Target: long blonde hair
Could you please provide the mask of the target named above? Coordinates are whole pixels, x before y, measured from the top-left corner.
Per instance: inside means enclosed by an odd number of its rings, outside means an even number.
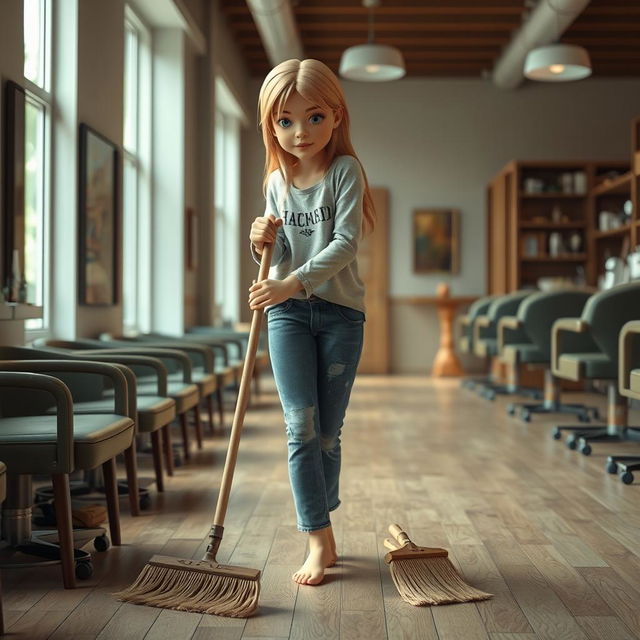
[[[343,91],[335,74],[323,63],[314,59],[290,59],[279,64],[271,70],[265,79],[260,90],[258,105],[258,120],[266,152],[263,186],[265,196],[269,175],[278,168],[283,175],[288,191],[293,181],[293,167],[295,163],[290,155],[281,148],[275,136],[274,121],[291,95],[296,92],[305,99],[326,110],[341,111],[342,119],[326,147],[327,167],[338,155],[350,155],[358,161],[362,170],[365,186],[363,201],[363,211],[362,230],[365,235],[373,230],[376,218],[375,210],[366,174],[355,152],[350,139],[349,116]]]

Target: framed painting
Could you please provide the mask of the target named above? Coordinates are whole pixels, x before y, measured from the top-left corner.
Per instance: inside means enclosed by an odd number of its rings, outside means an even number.
[[[19,299],[21,285],[25,272],[25,114],[26,98],[24,88],[12,81],[7,81],[5,85],[5,143],[4,147],[5,159],[3,240],[3,290],[6,301],[15,302]]]
[[[453,209],[420,209],[414,211],[413,234],[414,273],[445,273],[454,274],[459,272],[459,210]]]
[[[116,305],[118,300],[117,283],[117,179],[118,157],[117,146],[85,124],[80,124],[79,199],[79,303],[86,305]]]

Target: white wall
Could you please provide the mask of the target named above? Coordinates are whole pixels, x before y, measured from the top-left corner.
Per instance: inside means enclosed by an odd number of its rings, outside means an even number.
[[[503,91],[482,80],[409,79],[386,85],[344,82],[351,117],[353,142],[372,184],[390,189],[390,297],[434,295],[438,281],[450,282],[453,295],[472,295],[485,293],[486,277],[485,233],[485,187],[493,175],[510,160],[627,159],[630,155],[630,120],[640,112],[640,79],[601,80],[596,79],[565,85],[529,84],[516,91]],[[461,269],[459,275],[448,277],[413,274],[412,269],[412,210],[429,206],[453,207],[461,209]],[[432,307],[413,307],[392,301],[391,324],[392,371],[400,372],[427,372],[436,351],[439,334],[436,313]],[[243,171],[243,211],[245,231],[255,215],[261,215],[264,205],[260,189],[264,153],[259,135],[252,129],[245,133]],[[244,285],[248,288],[254,268],[249,256],[244,256]],[[253,81],[251,91],[255,105],[260,81]]]
[[[106,3],[99,0],[81,0],[78,4],[78,123],[86,123],[120,148],[123,141],[123,102],[124,36],[124,0],[112,0]],[[77,335],[82,336],[95,336],[104,331],[120,333],[122,324],[122,156],[120,153],[118,171],[117,243],[119,259],[116,271],[119,303],[115,306],[103,307],[79,306],[77,310]],[[73,250],[72,245],[67,248]]]

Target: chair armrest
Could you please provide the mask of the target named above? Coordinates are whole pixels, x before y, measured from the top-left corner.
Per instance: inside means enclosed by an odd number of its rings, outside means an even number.
[[[0,371],[9,371],[43,373],[82,373],[100,375],[111,380],[114,390],[114,413],[124,416],[129,416],[128,403],[128,390],[126,377],[117,365],[81,360],[5,360],[0,362]]]
[[[478,344],[481,339],[481,330],[488,328],[491,324],[491,319],[486,315],[483,315],[476,317],[473,327],[473,340],[474,344]]]
[[[167,348],[182,351],[188,354],[193,354],[200,357],[205,373],[213,373],[214,369],[214,361],[213,348],[206,344],[190,343],[179,341],[158,341],[157,343],[151,342],[139,343],[148,347],[157,348]]]
[[[552,373],[557,374],[559,358],[562,353],[562,341],[561,337],[563,333],[586,333],[590,327],[588,323],[580,318],[560,318],[554,322],[552,329]]]
[[[622,395],[631,397],[630,382],[630,373],[635,364],[632,361],[632,354],[633,346],[640,341],[640,321],[629,321],[622,328],[619,339],[619,389]]]
[[[79,359],[117,363],[131,367],[135,366],[141,368],[148,367],[156,374],[157,382],[158,396],[167,397],[167,388],[168,372],[166,367],[160,359],[146,356],[104,354],[100,351],[100,355],[92,355],[85,351],[78,353]],[[134,370],[134,375],[136,375],[136,385],[137,383],[137,376]]]
[[[56,404],[57,432],[56,445],[56,460],[55,465],[60,469],[59,473],[68,473],[74,469],[73,448],[73,399],[68,387],[56,377],[37,373],[17,372],[11,372],[2,371],[0,375],[0,387],[8,387],[28,389],[36,389],[50,393],[54,397]]]
[[[74,352],[75,355],[81,356],[86,353],[93,355],[98,355],[105,354],[133,356],[137,355],[156,358],[163,361],[177,362],[183,371],[183,381],[188,384],[191,384],[192,366],[190,358],[183,352],[169,348],[145,347],[139,347],[129,347],[88,350],[79,350]]]
[[[190,334],[185,335],[185,341],[192,342],[206,346],[218,352],[222,355],[224,362],[224,366],[229,366],[229,349],[227,344],[220,340],[197,334],[197,340],[194,333],[193,339]]]
[[[506,343],[506,331],[516,331],[522,328],[523,324],[516,316],[504,316],[498,320],[497,333],[498,354],[500,354]]]

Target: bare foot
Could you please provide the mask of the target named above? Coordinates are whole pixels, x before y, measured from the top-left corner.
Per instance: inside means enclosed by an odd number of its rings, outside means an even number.
[[[330,553],[328,562],[326,565],[327,568],[334,566],[336,564],[338,556],[337,555],[337,548],[331,524],[330,526],[326,529],[329,540],[331,553]]]
[[[292,579],[299,584],[316,585],[320,584],[324,577],[324,570],[332,561],[335,563],[334,557],[331,548],[330,538],[326,528],[316,531],[309,532],[309,555],[299,570],[293,574]]]

